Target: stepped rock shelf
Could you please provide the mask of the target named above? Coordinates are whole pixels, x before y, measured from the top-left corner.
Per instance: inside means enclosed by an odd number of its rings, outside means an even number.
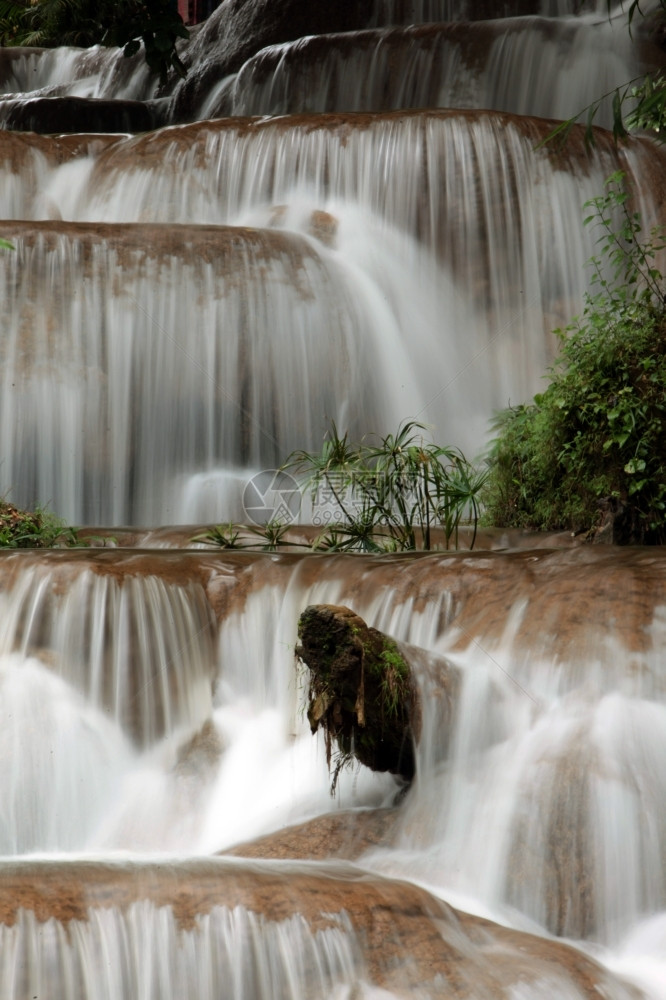
[[[663,154],[647,138],[616,148],[602,128],[591,151],[576,128],[565,149],[536,148],[552,123],[629,78],[664,66],[658,22],[637,20],[632,38],[602,0],[344,0],[226,0],[184,47],[185,81],[151,79],[142,59],[106,49],[0,49],[0,232],[16,249],[0,252],[0,491],[18,505],[48,502],[67,521],[88,527],[89,549],[0,552],[0,998],[7,1000],[390,1000],[666,1000],[666,555],[659,550],[583,546],[573,537],[530,539],[515,533],[480,532],[476,550],[380,556],[219,551],[193,540],[206,524],[243,520],[242,492],[253,473],[277,466],[293,448],[317,449],[331,418],[357,438],[417,418],[471,457],[484,446],[493,410],[533,395],[554,352],[553,328],[581,310],[596,236],[581,226],[581,207],[621,168],[646,227],[666,221]],[[356,763],[336,771],[335,745],[317,727],[319,709],[339,719],[324,680],[311,701],[298,618],[312,606],[351,609],[347,618],[386,664],[408,655],[417,710],[410,759],[381,772]],[[357,683],[343,753],[358,739],[366,708]]]

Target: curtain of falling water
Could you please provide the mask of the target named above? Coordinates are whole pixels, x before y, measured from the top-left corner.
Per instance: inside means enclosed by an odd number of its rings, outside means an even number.
[[[0,685],[4,720],[0,736],[0,854],[47,850],[79,850],[99,838],[98,825],[107,820],[123,782],[137,767],[138,754],[161,744],[170,750],[172,764],[178,746],[210,718],[213,686],[217,671],[214,622],[202,586],[193,580],[175,584],[150,573],[103,574],[82,563],[78,566],[10,558],[3,563],[4,588],[0,596]],[[160,771],[153,773],[153,785],[160,785]]]
[[[599,193],[612,170],[626,165],[639,190],[648,155],[641,145],[629,155],[602,145],[589,156],[564,162],[533,150],[539,131],[493,115],[419,114],[339,122],[198,125],[109,144],[94,157],[51,170],[43,195],[67,219],[115,222],[149,220],[171,224],[169,236],[128,231],[116,249],[116,232],[75,233],[51,223],[50,236],[25,238],[18,253],[1,257],[8,334],[3,345],[2,483],[21,502],[49,499],[61,514],[79,523],[182,521],[189,478],[221,467],[260,467],[282,461],[293,447],[315,447],[331,416],[355,433],[394,428],[401,419],[418,416],[433,423],[435,435],[472,453],[482,445],[491,411],[535,392],[553,350],[548,331],[578,312],[586,283],[585,262],[594,250],[594,235],[581,227],[581,203]],[[216,259],[209,237],[203,260],[172,226],[184,222],[282,227],[285,233],[221,235],[226,251]],[[644,221],[656,217],[645,196]]]
[[[0,94],[55,96],[67,95],[81,97],[117,99],[146,100],[153,96],[158,80],[151,73],[143,58],[126,59],[120,49],[95,46],[88,49],[61,47],[56,49],[4,48],[0,49]]]
[[[607,13],[607,6],[605,0],[535,0],[532,4],[526,3],[522,4],[517,0],[508,0],[504,3],[496,3],[479,7],[475,0],[374,0],[374,11],[370,25],[405,24],[466,20],[481,16],[510,17],[515,14],[531,13],[546,16],[562,16],[590,12]],[[479,14],[479,8],[483,13]]]
[[[4,1000],[46,996],[54,1000],[180,1000],[191,995],[195,979],[197,1000],[245,1000],[346,1000],[364,972],[353,933],[346,926],[312,932],[304,918],[298,916],[276,923],[243,908],[214,907],[210,913],[198,916],[191,928],[181,928],[168,907],[158,908],[147,902],[134,904],[124,914],[113,908],[93,909],[88,920],[38,923],[31,912],[24,912],[14,927],[0,926],[0,985]]]
[[[456,721],[451,759],[441,762],[441,721],[438,717],[438,699],[426,681],[426,722],[419,763],[424,780],[412,803],[414,812],[406,822],[402,845],[422,877],[434,885],[445,870],[448,888],[475,896],[479,892],[490,904],[512,906],[555,934],[616,945],[643,916],[663,909],[666,891],[663,867],[666,780],[659,762],[666,748],[664,733],[666,709],[662,695],[645,699],[634,689],[622,694],[607,683],[596,689],[587,682],[559,695],[553,676],[561,666],[530,657],[530,670],[519,652],[506,643],[500,655],[493,644],[480,655],[474,640],[466,657],[453,662],[462,666],[463,688],[455,710]],[[419,831],[418,857],[411,853],[410,820]],[[511,665],[511,678],[505,679],[496,664]],[[613,651],[618,658],[627,654],[620,646]]]
[[[504,21],[423,27],[309,37],[263,50],[246,62],[233,83],[229,80],[216,104],[210,103],[202,117],[340,111],[379,111],[425,107],[494,109],[549,118],[567,118],[577,114],[591,102],[640,75],[640,66],[624,21],[554,21],[520,17],[508,23]],[[609,128],[613,121],[609,101],[594,121]]]
[[[374,283],[336,260],[325,246],[284,233],[206,231],[198,241],[196,230],[180,233],[141,230],[132,238],[118,232],[68,230],[64,225],[41,238],[38,228],[17,237],[17,252],[0,257],[5,313],[2,352],[1,448],[3,485],[20,504],[47,497],[60,514],[78,523],[143,523],[181,520],[176,484],[183,476],[221,464],[272,467],[297,447],[316,447],[330,416],[360,435],[367,427],[389,430],[396,402],[400,412],[418,413],[424,406],[395,314],[384,304]]]
[[[182,725],[197,727],[207,718],[210,710],[211,684],[215,674],[214,627],[203,589],[193,581],[176,585],[145,572],[135,575],[130,571],[119,581],[112,575],[99,574],[85,565],[73,566],[34,562],[14,557],[4,561],[4,572],[18,575],[0,594],[2,625],[0,632],[0,653],[36,657],[97,709],[104,712],[140,746],[146,746]]]
[[[643,69],[623,16],[614,20],[605,17],[598,21],[585,21],[581,23],[540,21],[521,30],[521,20],[516,21],[514,30],[498,34],[489,51],[484,76],[485,92],[479,97],[479,106],[558,119],[565,119],[578,115],[592,103],[641,75]],[[594,124],[607,128],[613,125],[612,96],[600,104]]]

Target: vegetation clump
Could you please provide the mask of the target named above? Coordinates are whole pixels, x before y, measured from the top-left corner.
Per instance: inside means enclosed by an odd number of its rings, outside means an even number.
[[[313,734],[320,728],[324,730],[329,767],[333,754],[333,744],[337,749],[333,766],[332,792],[343,767],[355,761],[378,771],[389,771],[411,781],[415,770],[414,748],[415,692],[409,666],[393,640],[368,625],[349,608],[329,605],[311,605],[299,617],[297,656],[309,669],[308,718]]]
[[[315,551],[376,553],[434,549],[443,541],[447,549],[452,542],[457,546],[460,525],[470,525],[472,529],[470,549],[474,544],[480,511],[479,498],[487,474],[475,468],[458,449],[427,442],[423,436],[424,426],[416,421],[407,421],[395,433],[373,441],[350,442],[348,431],[341,435],[333,421],[319,452],[297,451],[291,454],[282,467],[301,479],[303,489],[311,494],[314,527],[323,529],[309,544],[291,539],[287,534],[289,524],[272,519],[265,524],[245,527],[232,523],[214,526],[192,539],[227,549],[259,548],[264,551],[274,551],[283,546],[310,548]]]
[[[452,540],[457,544],[459,527],[464,523],[472,524],[475,534],[479,513],[479,496],[486,474],[479,473],[458,449],[424,441],[425,426],[415,421],[407,421],[396,432],[372,442],[351,443],[347,432],[341,437],[334,422],[319,453],[297,451],[290,456],[284,467],[305,478],[305,486],[310,490],[317,519],[327,527],[316,543],[316,547],[329,550],[379,552],[430,549],[435,545],[434,528],[443,531],[446,548]]]
[[[61,545],[71,545],[77,543],[74,531],[55,515],[39,507],[33,512],[25,511],[3,499],[0,502],[0,548],[46,548]]]
[[[509,408],[498,415],[495,424],[497,434],[489,455],[490,475],[485,488],[486,520],[497,526],[596,533],[608,525],[611,540],[630,543],[663,543],[666,539],[666,301],[663,277],[654,260],[665,245],[663,235],[655,231],[645,243],[640,242],[640,217],[630,213],[622,173],[609,177],[606,194],[588,203],[591,213],[585,221],[600,226],[600,256],[592,258],[594,293],[587,296],[583,314],[564,330],[557,331],[561,351],[550,373],[550,385],[529,404]]]

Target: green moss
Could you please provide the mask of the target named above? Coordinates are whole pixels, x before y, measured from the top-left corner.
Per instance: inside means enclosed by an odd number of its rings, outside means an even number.
[[[386,640],[384,649],[380,655],[380,658],[386,668],[393,670],[402,680],[406,679],[409,673],[409,669],[406,662],[398,650],[394,641],[390,640]]]
[[[409,696],[409,687],[408,683],[409,671],[408,665],[398,650],[395,642],[390,639],[384,639],[384,646],[375,664],[375,668],[380,674],[380,689],[382,714],[388,718],[396,718],[400,713],[405,711],[405,702]]]

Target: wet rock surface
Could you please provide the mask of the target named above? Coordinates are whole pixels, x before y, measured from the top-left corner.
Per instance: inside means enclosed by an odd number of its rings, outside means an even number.
[[[334,780],[344,761],[352,757],[373,770],[393,772],[410,781],[414,774],[413,740],[417,735],[415,690],[407,661],[394,640],[371,628],[349,608],[329,605],[315,605],[307,608],[300,616],[298,628],[299,643],[295,652],[310,670],[308,718],[313,734],[321,726],[325,733],[329,765],[331,761],[331,743],[335,740],[340,756],[334,774]]]
[[[399,810],[395,808],[355,811],[345,810],[320,816],[306,822],[280,830],[221,852],[226,855],[246,858],[320,860],[335,858],[354,860],[367,850],[375,846],[388,843],[399,816]]]
[[[147,132],[163,124],[162,116],[146,102],[126,100],[107,100],[67,96],[63,97],[37,97],[0,100],[0,121],[4,129],[44,134],[67,133],[102,133]]]

